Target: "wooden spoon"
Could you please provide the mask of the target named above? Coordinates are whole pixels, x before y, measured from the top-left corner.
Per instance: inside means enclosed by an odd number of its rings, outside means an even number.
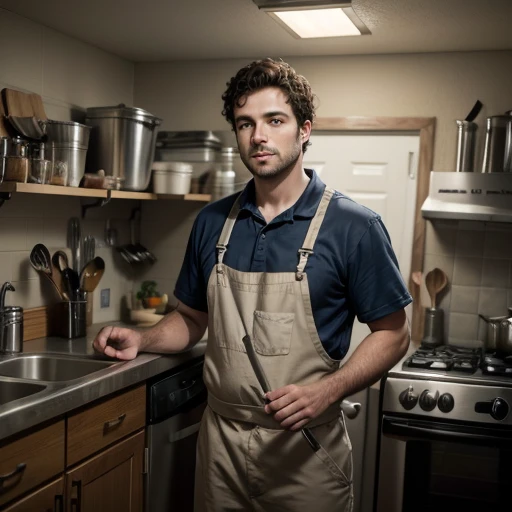
[[[431,301],[431,308],[434,309],[436,308],[436,302],[437,296],[446,286],[448,281],[447,276],[442,270],[438,268],[434,268],[433,270],[427,273],[426,277],[425,282]]]
[[[100,257],[96,257],[88,263],[86,265],[83,269],[80,276],[80,287],[86,292],[91,293],[94,291],[103,275],[105,268],[105,264],[104,260]]]

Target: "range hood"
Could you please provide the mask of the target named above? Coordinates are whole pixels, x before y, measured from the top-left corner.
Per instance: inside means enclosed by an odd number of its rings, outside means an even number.
[[[512,173],[486,173],[464,172],[431,172],[429,194],[421,209],[424,218],[435,219],[478,220],[476,221],[505,222],[512,223]]]

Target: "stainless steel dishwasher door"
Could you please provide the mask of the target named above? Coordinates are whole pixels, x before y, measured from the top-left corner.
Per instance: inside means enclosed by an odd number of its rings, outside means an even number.
[[[202,380],[202,370],[203,364],[202,360],[191,367],[186,367],[177,373],[153,384],[148,387],[149,400],[147,436],[147,443],[149,460],[146,490],[146,512],[193,512],[194,483],[196,460],[196,445],[200,423],[206,404],[206,389]]]

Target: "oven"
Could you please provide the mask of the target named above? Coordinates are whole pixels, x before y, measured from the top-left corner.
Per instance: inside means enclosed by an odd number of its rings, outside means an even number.
[[[380,428],[374,508],[375,512],[439,512],[461,510],[468,512],[484,512],[494,510],[509,510],[512,500],[512,379],[508,376],[494,376],[495,367],[484,367],[485,354],[472,367],[451,372],[444,368],[406,366],[410,359],[394,368],[381,383],[380,412]]]

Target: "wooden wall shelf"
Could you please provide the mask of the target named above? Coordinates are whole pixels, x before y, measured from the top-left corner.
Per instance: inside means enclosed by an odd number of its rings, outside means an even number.
[[[51,185],[45,185],[30,183],[4,182],[0,187],[0,192],[11,193],[26,193],[67,196],[97,198],[108,198],[108,191],[103,189],[94,189],[74,187],[66,187]],[[156,200],[163,199],[210,202],[211,196],[207,194],[164,195],[145,192],[117,191],[113,190],[111,194],[112,199]]]

